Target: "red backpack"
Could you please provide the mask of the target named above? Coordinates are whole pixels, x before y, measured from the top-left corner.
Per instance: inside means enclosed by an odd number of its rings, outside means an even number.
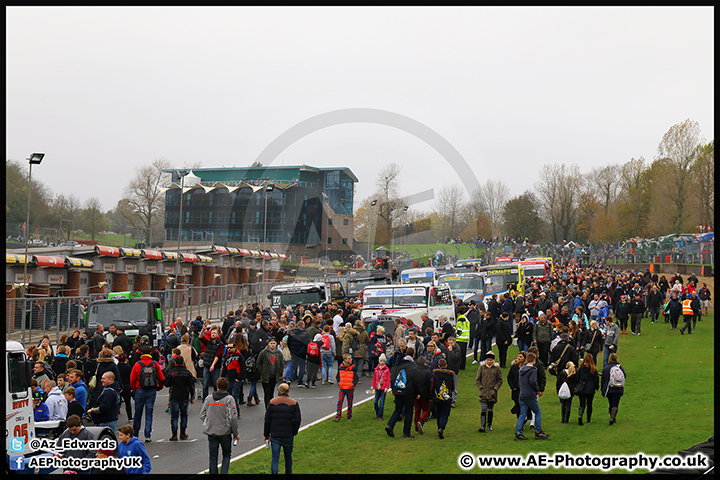
[[[325,350],[329,350],[331,345],[330,342],[330,337],[328,334],[324,334],[321,336],[322,344],[322,348]]]
[[[320,355],[320,354],[317,342],[309,342],[307,350],[307,354],[313,357],[316,357]]]

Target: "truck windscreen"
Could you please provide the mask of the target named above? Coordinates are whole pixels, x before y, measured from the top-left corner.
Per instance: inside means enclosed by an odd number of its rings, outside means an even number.
[[[107,328],[110,324],[127,323],[138,326],[147,325],[149,316],[148,309],[150,304],[146,302],[118,302],[112,303],[108,302],[91,305],[88,314],[87,321],[87,325],[92,328],[94,324],[101,324]]]
[[[321,303],[320,292],[284,293],[272,292],[272,305],[275,307],[279,307],[280,305],[291,306],[303,304]]]
[[[20,366],[20,362],[24,361],[24,355],[21,353],[10,353],[8,356],[8,374],[9,372],[8,381],[8,393],[12,394],[17,393],[26,393],[27,389],[26,385],[23,389],[23,382],[21,382],[20,374],[21,370]]]
[[[393,288],[364,290],[364,305],[366,308],[407,307],[427,307],[427,293],[425,287],[409,287],[407,288]]]

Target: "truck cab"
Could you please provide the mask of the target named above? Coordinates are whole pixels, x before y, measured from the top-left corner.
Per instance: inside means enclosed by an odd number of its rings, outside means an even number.
[[[122,328],[127,336],[132,338],[138,335],[148,335],[153,346],[157,347],[164,330],[162,315],[161,300],[156,297],[143,297],[141,292],[115,292],[108,294],[107,299],[101,299],[90,302],[85,313],[85,330],[90,338],[97,329],[98,324],[102,324],[106,331],[113,322],[118,328]]]
[[[277,285],[273,286],[267,298],[271,301],[271,308],[278,314],[282,307],[295,307],[299,305],[317,304],[319,306],[330,304],[333,300],[332,288],[329,283],[315,282],[301,282],[296,283]]]
[[[40,422],[35,422],[32,401],[31,380],[33,372],[33,362],[27,358],[23,345],[15,341],[6,341],[6,434],[6,469],[15,473],[25,473],[46,474],[50,473],[55,469],[49,468],[42,469],[27,467],[18,470],[18,463],[22,456],[22,461],[27,466],[31,457],[40,455],[45,456],[52,456],[58,453],[49,449],[35,446],[36,439],[44,437],[53,438],[53,432],[59,432],[64,430],[64,421],[53,420]],[[102,440],[106,438],[116,441],[116,437],[111,428],[91,426],[86,428],[91,431],[97,440]]]

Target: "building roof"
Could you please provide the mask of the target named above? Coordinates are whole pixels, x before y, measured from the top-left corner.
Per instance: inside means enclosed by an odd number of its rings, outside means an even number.
[[[272,165],[257,167],[206,167],[187,169],[163,169],[162,172],[171,173],[175,171],[186,172],[191,170],[196,175],[201,178],[203,183],[211,182],[226,181],[259,180],[266,178],[273,180],[282,180],[289,181],[293,179],[301,179],[303,172],[316,173],[331,171],[342,171],[351,178],[354,182],[358,182],[358,178],[354,174],[348,167],[315,167],[303,164],[304,165],[286,166],[276,166]]]

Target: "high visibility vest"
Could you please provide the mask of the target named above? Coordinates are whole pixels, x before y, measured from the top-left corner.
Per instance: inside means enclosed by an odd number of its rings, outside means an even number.
[[[691,299],[687,299],[683,301],[683,315],[690,315],[690,316],[694,315],[693,308],[692,310],[691,304],[692,300]]]
[[[459,315],[456,324],[456,330],[460,329],[462,333],[458,334],[456,338],[457,342],[465,342],[465,343],[469,342],[470,336],[470,324],[464,315]]]

